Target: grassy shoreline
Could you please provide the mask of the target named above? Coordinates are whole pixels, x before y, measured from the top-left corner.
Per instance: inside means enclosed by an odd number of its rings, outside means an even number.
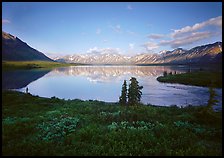
[[[2,61],[2,70],[24,69],[28,69],[45,68],[50,68],[61,67],[72,66],[76,66],[77,64],[61,63],[57,62],[41,61]]]
[[[55,98],[44,98],[40,97],[13,91],[2,91],[2,151],[3,155],[70,155],[76,155],[80,156],[85,155],[145,155],[209,155],[222,155],[222,112],[205,111],[205,107],[190,107],[186,108],[168,107],[141,106],[137,107],[127,107],[119,106],[118,103],[109,103],[97,101],[66,100]]]
[[[212,85],[213,87],[218,88],[222,88],[222,72],[211,72],[203,71],[200,71],[196,72],[190,72],[179,74],[175,74],[171,75],[163,76],[158,77],[157,79],[159,82],[170,83],[178,83],[188,85],[200,86],[204,87],[208,87]]]

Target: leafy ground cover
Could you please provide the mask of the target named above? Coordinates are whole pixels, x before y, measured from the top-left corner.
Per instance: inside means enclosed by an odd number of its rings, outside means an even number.
[[[147,156],[156,155],[207,155],[222,155],[222,112],[218,112],[210,111],[204,106],[182,108],[174,107],[158,107],[147,105],[129,107],[121,106],[117,103],[107,103],[94,100],[84,101],[76,99],[74,100],[66,100],[55,98],[44,98],[40,97],[13,91],[2,91],[2,155],[51,155],[55,156],[74,155],[80,156],[95,155],[126,155],[124,156],[135,155]]]

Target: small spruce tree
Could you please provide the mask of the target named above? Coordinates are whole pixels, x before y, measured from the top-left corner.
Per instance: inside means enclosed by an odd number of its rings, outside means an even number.
[[[143,88],[143,86],[139,86],[138,84],[138,80],[137,82],[136,78],[133,77],[130,79],[131,83],[129,84],[128,95],[128,105],[133,106],[138,105],[140,102],[141,97],[142,93],[141,91]]]
[[[122,90],[120,98],[119,96],[119,101],[120,105],[124,105],[124,107],[127,103],[127,87],[126,80],[124,80],[124,82],[122,86]]]
[[[167,71],[164,71],[163,74],[164,77],[168,76],[167,75]]]

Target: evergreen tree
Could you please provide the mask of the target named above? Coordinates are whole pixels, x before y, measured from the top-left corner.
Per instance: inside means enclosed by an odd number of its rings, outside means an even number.
[[[122,90],[121,95],[119,98],[119,101],[120,105],[126,105],[127,103],[127,87],[126,80],[124,80],[124,82],[122,86]]]
[[[138,80],[137,82],[136,78],[133,77],[130,79],[131,83],[129,84],[128,95],[128,105],[130,105],[134,106],[139,104],[140,102],[141,97],[142,93],[141,91],[143,88],[143,86],[139,86],[138,84]]]
[[[167,75],[167,71],[164,71],[163,74],[164,77],[168,76]]]

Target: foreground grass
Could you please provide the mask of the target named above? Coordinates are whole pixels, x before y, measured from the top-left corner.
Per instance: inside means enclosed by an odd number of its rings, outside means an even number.
[[[61,63],[57,62],[41,61],[2,61],[2,68],[3,70],[12,69],[25,69],[42,68],[49,68],[60,67],[76,65],[76,64]]]
[[[222,155],[222,112],[217,112],[207,111],[205,107],[190,107],[186,108],[168,107],[141,106],[137,107],[122,107],[115,103],[108,103],[96,101],[68,100],[67,101],[55,98],[49,99],[13,91],[2,91],[2,96],[3,100],[2,105],[2,154],[5,155],[95,155],[207,155]]]
[[[177,83],[189,85],[201,86],[208,87],[212,85],[214,87],[218,88],[222,88],[222,72],[211,72],[203,71],[200,71],[196,72],[191,72],[180,74],[171,75],[163,76],[158,77],[157,80],[161,82],[172,83]]]

